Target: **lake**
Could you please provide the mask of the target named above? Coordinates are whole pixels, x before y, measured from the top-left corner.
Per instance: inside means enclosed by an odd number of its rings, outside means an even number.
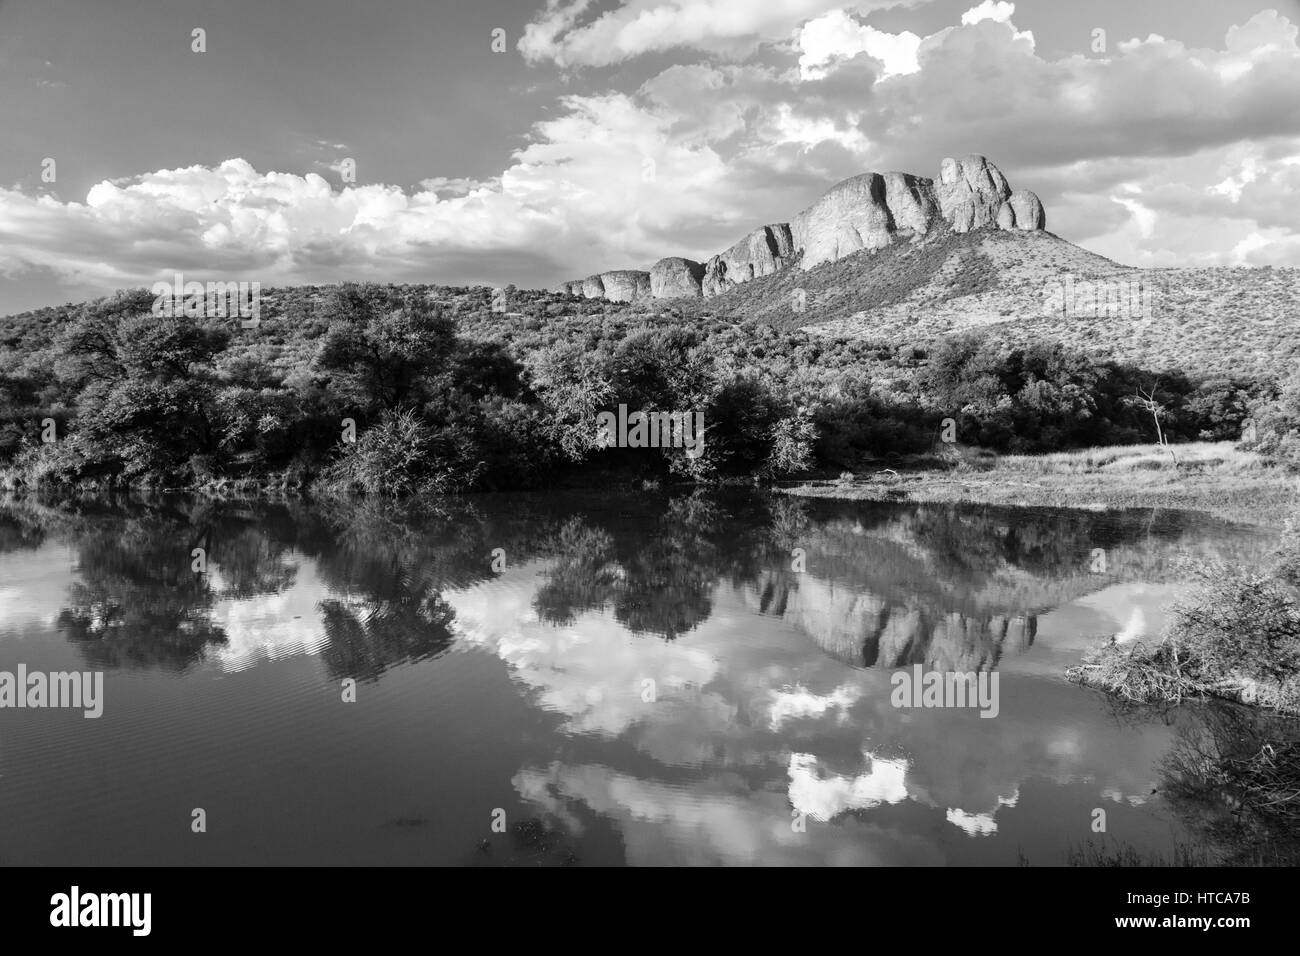
[[[678,495],[655,493],[482,496],[419,512],[396,504],[323,505],[174,498],[19,500],[0,506],[0,671],[103,673],[102,716],[88,720],[78,708],[0,708],[0,864],[768,865],[1064,865],[1091,844],[1158,858],[1214,850],[1202,827],[1164,792],[1171,753],[1206,724],[1201,707],[1134,711],[1064,680],[1064,670],[1104,639],[1152,640],[1191,576],[1187,561],[1263,562],[1275,541],[1266,531],[1173,511],[1100,512],[802,500],[746,493]],[[904,677],[933,672],[996,675],[997,715],[970,706],[900,707],[893,690]]]

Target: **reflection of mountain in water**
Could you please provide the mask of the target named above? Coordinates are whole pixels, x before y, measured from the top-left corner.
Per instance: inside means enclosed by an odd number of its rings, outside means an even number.
[[[956,611],[943,612],[919,604],[891,603],[866,591],[805,575],[796,576],[788,572],[764,572],[749,595],[756,610],[779,615],[808,635],[829,655],[855,666],[895,667],[920,663],[931,669],[968,671],[992,668],[1005,653],[1021,653],[1032,645],[1037,629],[1037,615],[1024,613],[977,616]]]
[[[1038,656],[1005,673],[999,720],[984,720],[973,710],[894,708],[886,668],[912,664],[958,671],[1005,666],[1005,658],[1071,631],[1044,613],[1091,593],[1133,579],[1176,580],[1173,561],[1185,552],[1248,564],[1269,548],[1268,538],[1186,515],[1086,513],[800,501],[751,495],[633,496],[510,496],[447,504],[443,513],[414,515],[392,504],[351,506],[152,502],[42,510],[30,501],[0,509],[0,578],[34,548],[51,583],[38,612],[46,633],[51,619],[84,657],[102,667],[243,669],[300,654],[314,654],[318,677],[370,679],[457,646],[463,649],[367,698],[393,707],[372,747],[443,731],[444,721],[411,721],[413,699],[444,701],[448,726],[464,720],[476,745],[514,726],[522,765],[512,782],[523,800],[578,829],[597,816],[617,829],[630,859],[642,862],[947,862],[986,858],[973,845],[998,839],[1011,860],[1025,836],[1034,861],[1049,859],[1063,814],[1074,813],[1082,830],[1100,799],[1138,810],[1152,796],[1154,762],[1167,750],[1164,728],[1135,733],[1111,720],[1097,696],[1056,680],[1039,683]],[[234,700],[263,700],[268,688],[301,675],[287,668],[225,683]],[[501,702],[519,700],[515,723],[496,723]],[[191,572],[190,549],[207,550],[209,573]],[[818,821],[803,833],[790,829],[792,810]],[[1092,573],[1092,552],[1105,550],[1106,573]],[[806,571],[792,570],[793,549],[802,550]]]
[[[804,569],[796,572],[782,564],[764,569],[745,592],[751,608],[781,617],[811,637],[829,655],[852,665],[894,667],[921,664],[931,669],[970,671],[995,667],[1003,655],[1022,653],[1034,643],[1039,615],[1122,580],[1160,581],[1177,576],[1176,561],[1189,539],[1204,549],[1203,519],[1175,513],[1094,513],[964,507],[870,506],[853,515],[834,508],[820,521],[814,508],[809,520],[783,536],[782,544],[794,544],[804,550]],[[1219,559],[1256,560],[1268,549],[1263,537],[1221,531]]]
[[[1033,644],[1039,614],[1122,579],[1162,580],[1186,540],[1213,541],[1219,559],[1254,560],[1263,539],[1224,528],[1204,535],[1206,519],[1174,513],[1104,514],[770,499],[746,494],[682,497],[505,496],[459,503],[431,516],[373,503],[350,506],[259,505],[167,500],[121,504],[80,500],[76,508],[53,509],[26,502],[0,507],[0,549],[22,550],[56,537],[76,552],[76,572],[59,625],[93,665],[186,668],[227,643],[230,620],[221,609],[293,590],[303,560],[310,561],[310,576],[327,590],[304,628],[334,676],[376,677],[389,667],[438,654],[454,641],[455,620],[443,594],[492,578],[491,555],[500,548],[512,567],[540,558],[547,566],[531,605],[541,621],[563,626],[584,613],[606,609],[630,631],[671,640],[692,632],[711,616],[719,582],[732,582],[755,610],[782,616],[835,658],[857,666],[922,664],[939,669],[986,669]],[[1107,573],[1092,573],[1091,556],[1098,547],[1107,553]],[[200,546],[206,554],[208,573],[191,570],[191,552]],[[789,569],[793,548],[806,552],[806,571]]]

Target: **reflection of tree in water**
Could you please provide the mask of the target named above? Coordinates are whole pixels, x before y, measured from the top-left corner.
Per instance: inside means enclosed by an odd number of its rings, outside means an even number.
[[[542,620],[560,624],[605,607],[628,629],[672,639],[696,629],[711,614],[716,584],[728,580],[753,596],[759,611],[787,616],[833,655],[857,665],[924,664],[993,667],[1005,647],[1025,647],[1034,639],[1035,614],[1106,583],[1086,569],[1086,557],[1098,541],[1142,540],[1138,553],[1156,552],[1146,543],[1180,534],[1183,519],[1142,514],[1130,516],[794,500],[780,496],[699,493],[670,499],[651,495],[601,496],[508,496],[482,506],[448,502],[436,510],[387,502],[251,504],[196,501],[84,503],[66,511],[0,509],[0,546],[28,546],[48,535],[64,539],[77,551],[79,580],[59,621],[69,635],[102,665],[186,667],[201,659],[207,645],[226,639],[212,620],[214,603],[282,592],[296,581],[295,553],[310,557],[332,596],[321,605],[326,659],[334,676],[373,677],[388,667],[437,653],[450,642],[452,621],[442,594],[492,578],[491,552],[502,547],[512,568],[539,556],[554,559],[533,603]],[[211,575],[191,574],[190,551],[205,547]],[[793,548],[807,551],[807,572],[790,568]]]
[[[1181,708],[1182,719],[1172,749],[1163,762],[1162,788],[1180,818],[1219,850],[1226,865],[1294,865],[1300,861],[1300,722],[1233,703],[1212,701],[1203,705]]]
[[[12,509],[0,509],[0,554],[21,550],[34,550],[42,545],[46,539],[46,532],[39,522]]]
[[[765,522],[739,522],[718,502],[697,494],[646,507],[633,523],[622,520],[611,526],[593,526],[591,519],[572,517],[557,533],[553,548],[557,559],[533,603],[542,621],[567,625],[582,613],[611,606],[616,619],[632,632],[655,634],[671,640],[698,627],[711,615],[713,590],[720,578],[751,575],[758,568],[759,544],[766,530]]]
[[[285,546],[266,533],[256,512],[230,512],[204,501],[159,501],[117,506],[100,501],[81,508],[41,512],[44,523],[76,553],[75,569],[78,579],[68,588],[68,602],[57,617],[59,627],[92,667],[132,667],[182,670],[203,660],[209,647],[227,643],[225,631],[212,617],[215,603],[226,598],[242,599],[287,588],[294,583],[296,568],[286,560]],[[193,571],[193,549],[202,548],[209,573]]]
[[[450,644],[452,613],[441,592],[449,584],[466,585],[490,576],[489,541],[511,548],[518,560],[526,554],[526,535],[539,533],[532,522],[513,532],[496,528],[467,509],[433,516],[387,503],[328,506],[245,504],[182,500],[100,507],[91,513],[50,513],[44,518],[77,553],[77,580],[69,589],[69,603],[59,614],[59,625],[94,666],[182,669],[202,661],[209,646],[227,643],[227,636],[213,618],[214,605],[221,600],[246,600],[293,587],[298,570],[290,555],[294,550],[315,559],[319,575],[335,595],[321,604],[325,661],[332,675],[372,679],[388,667],[436,654]],[[191,571],[194,548],[205,549],[208,574]],[[32,532],[13,530],[9,539],[32,539]],[[8,521],[4,527],[26,528],[21,522]]]
[[[1196,517],[1173,511],[1156,512],[1126,511],[1095,513],[1078,510],[1015,509],[997,506],[944,506],[914,506],[905,514],[909,537],[933,556],[935,569],[947,579],[980,586],[990,573],[1009,566],[1046,578],[1062,578],[1088,571],[1091,552],[1096,548],[1143,541],[1168,542],[1186,533]]]
[[[526,546],[519,532],[496,528],[467,506],[431,512],[414,501],[406,507],[393,502],[360,502],[328,505],[316,533],[298,543],[317,562],[318,574],[337,596],[320,602],[325,643],[321,654],[333,678],[376,679],[390,667],[434,657],[452,645],[454,612],[441,593],[449,586],[466,586],[491,577],[490,554],[493,547],[505,547],[516,561],[526,556]]]
[[[209,644],[225,644],[225,634],[212,620],[213,595],[205,576],[192,573],[188,541],[194,530],[174,521],[157,521],[145,519],[98,525],[76,536],[77,570],[81,580],[69,586],[68,604],[58,615],[59,627],[93,668],[148,667],[181,670],[202,660]]]
[[[287,559],[285,544],[252,524],[241,526],[224,534],[215,534],[212,524],[205,528],[199,546],[205,546],[212,565],[219,569],[222,585],[218,597],[242,600],[265,594],[277,593],[293,586],[297,576],[297,567]]]
[[[426,659],[444,651],[454,641],[451,629],[455,614],[439,593],[414,593],[401,600],[376,604],[346,602],[338,599],[321,601],[320,607],[326,640],[322,655],[332,677],[374,680],[393,665]]]

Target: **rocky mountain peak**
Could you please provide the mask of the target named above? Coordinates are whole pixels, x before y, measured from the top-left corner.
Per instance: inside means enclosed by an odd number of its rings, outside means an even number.
[[[1046,218],[1040,199],[1029,190],[1013,191],[1003,173],[983,156],[974,154],[941,160],[938,181],[903,172],[865,172],[835,184],[823,196],[788,222],[764,225],[704,263],[676,256],[659,260],[649,271],[619,270],[561,284],[557,291],[614,301],[719,295],[738,284],[788,268],[797,260],[804,271],[864,251],[876,251],[898,241],[917,241],[941,228],[962,233],[984,228],[1031,230],[1045,230]]]

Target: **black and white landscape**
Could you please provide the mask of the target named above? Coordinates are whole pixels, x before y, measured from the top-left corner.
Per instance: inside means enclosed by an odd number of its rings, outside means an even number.
[[[0,866],[1294,866],[1300,855],[1300,10],[1290,1],[604,0],[450,3],[319,0],[10,0],[0,5]],[[56,928],[87,918],[69,887],[48,915]]]

